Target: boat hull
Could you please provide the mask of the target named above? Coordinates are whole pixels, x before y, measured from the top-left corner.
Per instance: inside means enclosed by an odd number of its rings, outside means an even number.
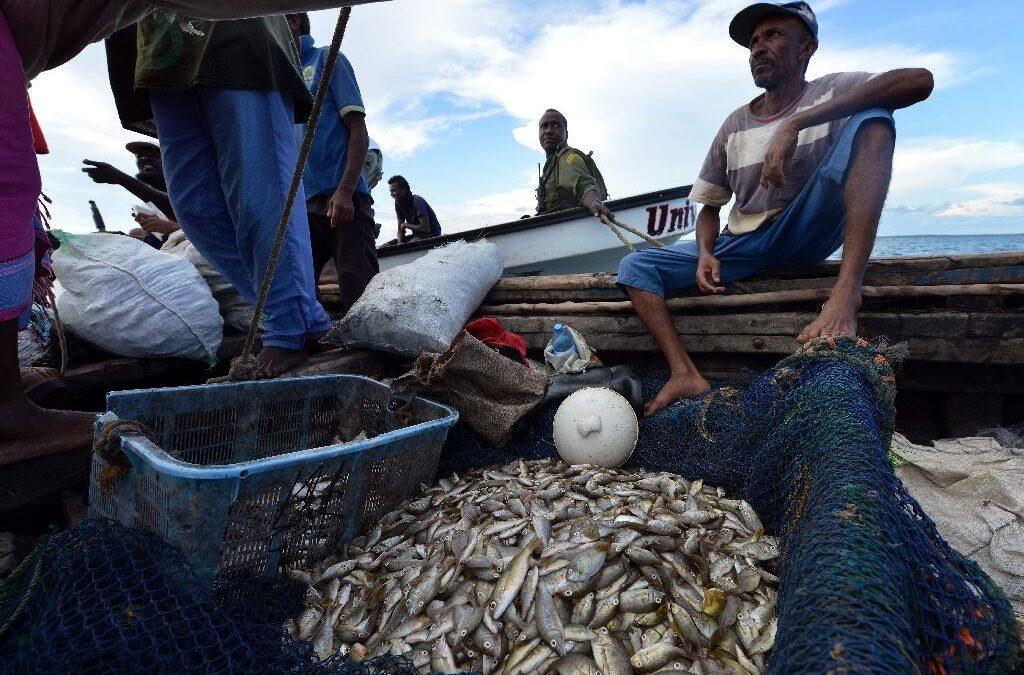
[[[485,239],[498,247],[503,257],[506,276],[525,276],[617,271],[619,262],[629,251],[609,228],[580,208],[569,211],[458,233],[427,242],[381,248],[378,253],[381,271],[412,262],[432,248],[456,240],[475,241]],[[689,186],[608,202],[618,220],[648,234],[664,244],[670,244],[694,230],[696,205],[687,198]],[[631,233],[623,232],[624,236],[639,250],[651,245]]]

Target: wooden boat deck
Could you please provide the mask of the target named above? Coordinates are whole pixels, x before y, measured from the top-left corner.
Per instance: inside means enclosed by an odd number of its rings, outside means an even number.
[[[919,440],[968,435],[988,426],[1024,422],[1024,251],[1009,253],[872,260],[867,271],[861,335],[909,342],[910,358],[898,373],[898,429]],[[838,271],[838,263],[828,262],[807,269],[771,270],[728,286],[726,295],[709,297],[686,292],[670,300],[674,321],[702,371],[716,380],[735,380],[767,368],[799,347],[793,337],[814,318]],[[568,323],[579,330],[608,364],[626,363],[638,368],[654,368],[661,361],[655,345],[610,273],[502,279],[488,295],[478,314],[498,317],[506,328],[522,335],[538,358],[556,322]],[[64,386],[46,404],[102,411],[108,391],[139,388],[199,384],[222,372],[241,349],[242,336],[229,336],[224,339],[218,367],[214,371],[199,363],[173,359],[108,358],[73,365],[64,376]],[[0,475],[0,512],[84,482],[88,474],[87,450],[4,467]],[[397,375],[409,362],[385,354],[364,350],[324,352],[291,374],[352,373],[370,375]],[[324,306],[337,311],[337,287],[320,287]]]

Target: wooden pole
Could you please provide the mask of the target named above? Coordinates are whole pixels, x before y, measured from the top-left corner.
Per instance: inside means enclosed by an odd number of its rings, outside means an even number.
[[[670,311],[698,308],[740,307],[826,300],[831,292],[831,288],[818,288],[737,295],[724,295],[697,297],[675,298],[666,300]],[[1024,284],[972,284],[966,285],[916,286],[889,286],[863,287],[862,292],[864,298],[944,298],[956,296],[980,296],[991,297],[1024,296]],[[557,314],[601,314],[628,313],[634,311],[630,301],[611,302],[524,303],[500,305],[485,305],[479,309],[478,314],[518,315]]]

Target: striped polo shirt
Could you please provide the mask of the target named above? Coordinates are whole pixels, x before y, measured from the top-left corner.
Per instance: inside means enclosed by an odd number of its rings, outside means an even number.
[[[765,155],[777,128],[786,118],[847,92],[872,78],[874,74],[863,72],[847,72],[826,75],[807,83],[803,94],[785,110],[771,118],[759,118],[752,114],[749,104],[742,106],[727,117],[714,140],[690,195],[690,199],[710,206],[723,207],[735,196],[735,202],[728,218],[728,232],[737,235],[751,232],[772,219],[796,198],[839,134],[848,117],[801,130],[796,150],[782,187],[761,187],[760,181]]]

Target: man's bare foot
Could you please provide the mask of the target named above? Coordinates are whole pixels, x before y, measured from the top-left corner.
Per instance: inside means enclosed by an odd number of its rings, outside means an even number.
[[[25,399],[21,398],[2,406],[3,410],[0,414],[0,465],[6,465],[38,457],[91,447],[96,414],[89,413],[41,408]]]
[[[802,331],[796,338],[799,343],[803,344],[820,337],[855,336],[857,331],[857,315],[860,310],[862,300],[860,294],[854,295],[835,295],[826,302],[817,318]]]
[[[256,376],[261,379],[272,379],[280,376],[304,362],[310,357],[310,350],[305,347],[297,350],[293,350],[280,347],[266,346],[261,351],[257,357]]]
[[[681,398],[687,398],[697,396],[710,390],[710,385],[706,379],[698,373],[686,376],[673,376],[662,388],[654,399],[645,405],[644,413],[645,417],[649,417],[656,412],[671,405]]]

